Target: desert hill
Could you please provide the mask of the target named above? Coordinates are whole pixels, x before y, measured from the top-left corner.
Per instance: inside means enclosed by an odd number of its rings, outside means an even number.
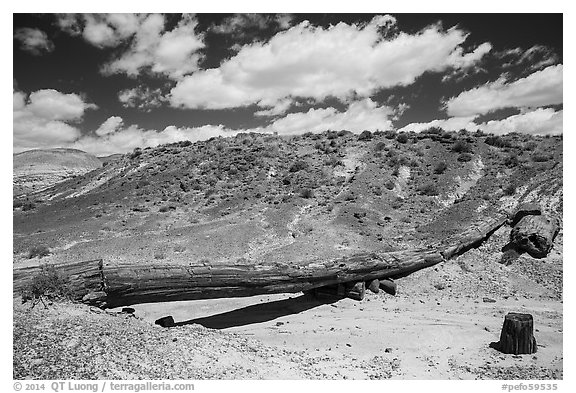
[[[13,191],[14,195],[19,195],[42,190],[70,177],[77,176],[101,167],[102,163],[94,156],[82,151],[74,149],[58,148],[53,149],[43,149],[27,151],[13,155]]]
[[[362,251],[401,250],[434,245],[459,234],[475,223],[526,202],[538,203],[545,214],[560,219],[560,231],[548,256],[540,259],[507,251],[511,227],[502,226],[483,243],[456,258],[399,279],[397,296],[369,293],[362,302],[346,299],[333,303],[316,303],[297,293],[242,298],[134,305],[135,315],[96,315],[86,306],[57,305],[46,310],[40,306],[30,310],[27,304],[15,306],[15,329],[20,337],[35,337],[39,332],[28,320],[39,317],[46,340],[19,340],[15,376],[51,378],[61,374],[76,377],[186,378],[193,374],[225,378],[367,378],[534,379],[562,378],[563,150],[561,137],[545,137],[516,134],[497,136],[431,129],[419,134],[329,132],[289,137],[247,134],[195,143],[183,142],[135,151],[90,172],[31,195],[35,209],[14,208],[14,267],[102,258],[108,263],[235,264],[246,270],[256,263],[295,265],[302,261],[350,255]],[[70,368],[77,360],[65,359],[31,368],[39,355],[80,342],[97,352],[108,353],[97,327],[85,326],[86,337],[71,337],[67,325],[78,319],[99,319],[114,342],[120,342],[129,330],[154,338],[138,362],[122,362],[104,370],[98,365]],[[499,336],[504,314],[513,310],[534,314],[538,354],[507,357],[487,346]],[[185,369],[153,366],[166,353],[182,354],[181,345],[197,348],[182,359]],[[227,347],[225,358],[246,368],[232,375],[220,366],[219,346]],[[179,326],[167,330],[154,325],[154,319],[172,314]],[[116,346],[114,357],[133,359],[132,346]],[[186,337],[209,337],[190,344]],[[198,330],[198,325],[224,331]]]
[[[519,202],[539,202],[544,210],[562,218],[562,140],[557,137],[544,138],[516,134],[500,137],[463,133],[449,133],[433,129],[422,134],[366,133],[359,136],[348,132],[331,132],[291,137],[247,134],[195,143],[184,142],[135,151],[98,169],[58,184],[37,194],[38,207],[32,211],[14,211],[15,254],[24,257],[32,245],[47,245],[59,258],[77,260],[103,257],[127,261],[162,259],[177,262],[208,260],[212,263],[235,260],[241,265],[253,261],[284,262],[317,256],[331,257],[363,250],[391,250],[428,245],[463,231],[474,220],[513,208]]]

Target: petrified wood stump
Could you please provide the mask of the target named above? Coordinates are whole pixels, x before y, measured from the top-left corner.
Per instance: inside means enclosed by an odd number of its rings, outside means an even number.
[[[511,313],[506,314],[499,342],[490,344],[492,347],[506,354],[531,354],[537,352],[537,346],[536,341],[533,335],[533,318],[531,314]]]
[[[557,219],[547,217],[542,215],[534,216],[524,216],[513,228],[510,235],[510,241],[518,251],[522,251],[526,252],[535,258],[543,258],[547,256],[553,245],[553,241],[559,230],[559,224]]]
[[[383,279],[385,280],[380,280],[380,281],[379,285],[382,290],[387,293],[394,296],[396,295],[397,287],[396,283],[393,280],[389,279]]]

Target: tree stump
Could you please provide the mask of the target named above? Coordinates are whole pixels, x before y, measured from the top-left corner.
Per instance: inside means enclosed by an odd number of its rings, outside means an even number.
[[[548,218],[542,215],[537,216],[524,216],[513,228],[510,235],[510,241],[518,251],[522,251],[526,252],[535,258],[543,258],[547,256],[553,245],[553,242],[559,230],[559,224],[557,218]]]
[[[510,354],[531,354],[537,352],[537,346],[536,341],[533,335],[533,318],[531,314],[513,313],[511,312],[506,315],[502,329],[499,342],[491,344],[491,347],[498,350],[503,353]]]

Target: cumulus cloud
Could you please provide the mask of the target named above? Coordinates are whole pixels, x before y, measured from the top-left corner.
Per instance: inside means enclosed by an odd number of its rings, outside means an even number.
[[[32,148],[55,147],[72,142],[81,136],[80,131],[74,126],[70,124],[80,121],[87,109],[95,109],[96,105],[84,102],[82,98],[76,94],[66,94],[50,89],[33,92],[27,97],[25,93],[17,91],[13,93],[13,147],[16,152]]]
[[[456,117],[445,119],[438,119],[424,123],[412,123],[405,126],[398,130],[407,132],[411,131],[418,132],[434,127],[439,127],[448,131],[458,131],[462,129],[472,132],[478,130],[488,133],[500,135],[513,132],[544,135],[549,134],[562,134],[563,130],[563,110],[556,111],[552,108],[539,108],[539,109],[528,111],[499,120],[493,120],[482,123],[475,123],[475,116],[461,117]]]
[[[194,17],[185,15],[174,29],[168,31],[164,31],[165,19],[162,15],[154,14],[146,17],[140,24],[130,47],[116,59],[106,64],[101,70],[106,74],[123,73],[129,76],[138,76],[143,69],[147,69],[154,73],[163,74],[176,79],[197,70],[202,56],[198,51],[205,46],[202,35],[196,33],[197,21]]]
[[[429,122],[415,123],[411,123],[399,129],[398,132],[421,132],[428,129],[432,127],[438,127],[448,131],[458,131],[462,129],[466,129],[468,131],[475,131],[479,128],[477,124],[474,123],[474,116],[469,117],[456,117],[445,119],[436,119]]]
[[[198,64],[202,57],[199,50],[205,47],[202,34],[196,32],[197,22],[196,18],[190,15],[183,15],[179,23],[170,31],[165,30],[166,21],[164,16],[159,14],[63,14],[57,16],[57,24],[64,31],[72,35],[81,36],[89,43],[99,48],[127,46],[125,50],[116,58],[105,64],[102,68],[102,72],[106,74],[122,73],[135,78],[144,70],[168,76],[172,78],[179,78],[198,69]]]
[[[224,136],[232,136],[245,130],[230,130],[221,125],[207,125],[199,127],[185,127],[181,128],[173,126],[169,126],[161,131],[144,129],[136,125],[132,125],[125,127],[120,125],[111,132],[105,134],[94,136],[85,136],[75,141],[68,146],[85,151],[98,156],[108,155],[118,153],[125,153],[133,150],[137,147],[141,148],[157,146],[161,144],[171,143],[186,140],[194,142],[209,139],[213,137]],[[122,119],[120,118],[120,124],[122,124]]]
[[[466,54],[461,47],[467,36],[463,31],[455,28],[445,31],[438,25],[433,25],[413,34],[401,32],[388,39],[384,38],[381,31],[392,28],[396,22],[392,16],[376,16],[368,23],[360,25],[342,23],[326,28],[313,26],[305,21],[289,29],[278,33],[266,42],[257,42],[241,47],[237,54],[223,63],[217,68],[198,71],[181,79],[171,91],[171,104],[176,107],[218,109],[238,107],[257,104],[263,107],[274,106],[277,102],[290,97],[309,97],[319,101],[331,96],[345,101],[353,97],[369,97],[379,89],[412,83],[425,72],[440,72],[448,69],[470,67],[490,48],[486,43]]]
[[[514,115],[502,120],[493,120],[482,124],[479,128],[485,132],[496,134],[504,134],[514,132],[543,135],[550,134],[563,134],[563,110],[556,111],[552,108],[540,108],[535,110]]]
[[[540,71],[536,71],[528,76],[509,83],[504,77],[495,81],[473,89],[465,91],[445,102],[445,107],[449,115],[458,117],[489,113],[498,109],[509,108],[534,108],[542,106],[561,104],[563,100],[563,65],[550,66]]]
[[[291,113],[282,118],[275,121],[270,125],[263,129],[267,132],[277,132],[280,134],[297,134],[307,132],[319,133],[328,130],[347,130],[352,132],[359,133],[365,130],[374,131],[380,130],[384,131],[392,128],[392,123],[389,118],[394,114],[394,110],[390,107],[384,106],[379,107],[375,102],[368,98],[363,100],[352,103],[345,112],[340,112],[332,107],[319,109],[311,108],[307,112]]]
[[[25,51],[33,55],[40,55],[47,52],[52,52],[54,49],[54,44],[48,38],[47,34],[43,31],[39,29],[35,28],[29,28],[26,27],[17,29],[13,37],[19,41],[20,41],[20,48]]]
[[[117,116],[110,116],[95,132],[95,134],[99,136],[103,136],[109,134],[110,134],[118,130],[123,124],[123,120],[121,117]]]
[[[118,93],[118,98],[124,107],[137,108],[144,111],[149,112],[154,108],[160,107],[166,100],[165,96],[160,88],[152,89],[146,86],[138,86],[138,87],[123,90]]]
[[[210,31],[219,34],[234,34],[237,38],[238,34],[242,36],[253,30],[264,30],[271,27],[279,29],[286,29],[290,27],[292,19],[292,16],[288,14],[235,14],[235,15],[225,18],[221,23],[210,27]]]

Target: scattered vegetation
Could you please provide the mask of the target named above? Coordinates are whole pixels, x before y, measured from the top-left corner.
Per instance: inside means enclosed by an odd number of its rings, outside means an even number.
[[[51,254],[51,252],[49,248],[45,246],[33,246],[29,251],[28,255],[28,259],[32,259],[38,257],[38,258],[42,258],[47,256]]]
[[[403,144],[407,143],[409,138],[408,139],[408,135],[405,133],[401,133],[396,136],[396,141]]]
[[[34,306],[38,301],[51,300],[58,300],[71,299],[72,294],[68,287],[68,279],[62,275],[53,265],[42,265],[39,272],[33,276],[28,286],[21,291],[22,298],[22,302],[32,301]]]
[[[427,183],[423,185],[418,187],[417,190],[420,194],[428,196],[435,196],[439,195],[439,192],[435,184],[431,183]]]
[[[440,174],[444,173],[448,166],[443,160],[442,162],[440,162],[435,166],[434,171],[435,174]]]
[[[461,153],[457,159],[460,162],[467,162],[471,161],[473,157],[472,154],[468,153]]]

